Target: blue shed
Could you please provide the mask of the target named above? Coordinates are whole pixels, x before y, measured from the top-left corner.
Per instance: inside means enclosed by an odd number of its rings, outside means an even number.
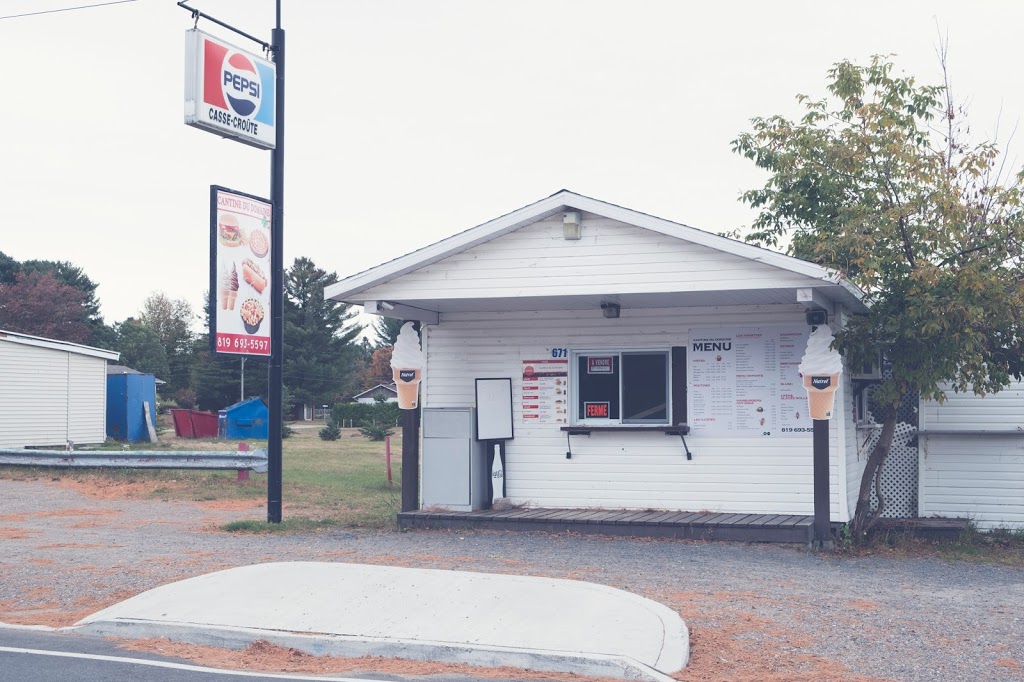
[[[221,437],[229,439],[246,440],[246,439],[263,440],[268,439],[268,407],[258,396],[234,404],[224,409],[219,411],[219,433]]]
[[[148,403],[150,420],[155,432],[156,406],[156,381],[154,375],[141,373],[121,365],[109,365],[107,369],[106,420],[106,432],[108,437],[127,442],[150,441],[149,430],[146,423],[146,414],[144,405]]]

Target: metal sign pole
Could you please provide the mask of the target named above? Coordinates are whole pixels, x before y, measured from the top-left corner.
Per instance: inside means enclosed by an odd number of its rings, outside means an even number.
[[[276,1],[276,27],[272,32],[272,48],[276,71],[276,145],[271,154],[271,161],[273,216],[272,226],[274,231],[271,254],[271,299],[273,312],[271,322],[271,346],[273,350],[268,369],[269,397],[267,518],[269,523],[280,523],[282,519],[282,459],[283,403],[283,301],[284,279],[283,254],[284,216],[284,175],[285,33],[281,26],[281,0]]]
[[[283,262],[284,186],[284,103],[285,33],[281,26],[281,0],[276,0],[276,27],[272,31],[271,45],[225,22],[203,13],[187,4],[190,0],[179,0],[177,5],[190,12],[197,26],[200,19],[205,19],[259,44],[265,50],[271,50],[276,67],[275,86],[276,117],[275,122],[275,148],[271,150],[271,199],[272,204],[270,262],[271,275],[269,288],[271,308],[270,323],[270,350],[268,376],[269,419],[268,432],[268,448],[267,517],[269,523],[280,523],[282,515],[282,447],[283,425],[283,309],[284,273]],[[244,401],[244,357],[243,357],[241,397]],[[215,209],[211,203],[211,222],[217,219]],[[211,297],[215,286],[211,268]],[[211,131],[223,135],[223,131]]]
[[[419,509],[419,415],[420,409],[418,405],[415,409],[401,409],[403,420],[402,465],[401,488],[401,512],[411,512]]]
[[[814,506],[814,546],[819,549],[829,550],[833,548],[830,525],[829,474],[829,421],[824,419],[813,419],[813,484]]]

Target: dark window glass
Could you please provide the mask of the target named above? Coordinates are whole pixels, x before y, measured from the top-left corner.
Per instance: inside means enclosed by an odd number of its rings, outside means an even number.
[[[599,355],[578,355],[577,375],[578,379],[577,418],[581,420],[587,419],[586,403],[608,403],[608,419],[619,420],[619,368],[620,364],[618,356],[609,354]],[[595,369],[603,369],[606,365],[599,359],[612,358],[612,373],[592,373],[588,371],[591,367],[590,358],[595,358]],[[588,418],[603,418],[592,416]],[[599,406],[592,406],[593,410]]]
[[[668,419],[668,380],[667,353],[623,353],[622,358],[622,422],[648,422],[667,423]]]

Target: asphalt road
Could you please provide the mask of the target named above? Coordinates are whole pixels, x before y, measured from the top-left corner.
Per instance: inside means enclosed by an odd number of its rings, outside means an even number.
[[[307,680],[319,682],[407,682],[418,678],[399,676],[379,676],[339,677],[284,675],[267,675],[249,672],[214,669],[193,665],[187,661],[121,649],[114,643],[104,638],[73,634],[0,628],[0,680],[23,682],[188,682],[227,682],[231,680],[242,682],[278,682],[282,680]],[[494,679],[486,680],[464,676],[434,676],[430,677],[431,682],[502,682]]]

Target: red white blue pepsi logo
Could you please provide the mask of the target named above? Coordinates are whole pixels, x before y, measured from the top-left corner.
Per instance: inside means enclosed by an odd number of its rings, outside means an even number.
[[[249,117],[258,107],[260,103],[261,83],[256,69],[251,60],[241,53],[234,53],[224,63],[222,69],[222,86],[224,94],[231,109],[240,116]]]
[[[236,51],[205,38],[204,55],[203,99],[205,103],[241,118],[268,125],[274,125],[274,74],[271,68],[241,52]],[[238,128],[250,128],[236,119],[220,121]],[[229,118],[219,114],[215,119]]]

